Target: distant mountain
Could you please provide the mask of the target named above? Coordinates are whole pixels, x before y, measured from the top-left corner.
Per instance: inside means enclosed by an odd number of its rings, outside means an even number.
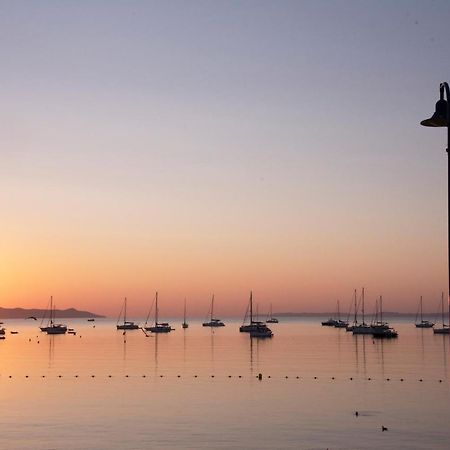
[[[45,316],[48,317],[48,311],[41,309],[8,308],[4,308],[0,307],[0,319],[16,319],[32,317],[41,318]],[[106,317],[99,315],[86,311],[80,311],[73,308],[62,310],[55,310],[55,318],[101,318]]]

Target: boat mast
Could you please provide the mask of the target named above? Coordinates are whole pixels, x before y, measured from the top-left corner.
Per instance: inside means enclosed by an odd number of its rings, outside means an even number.
[[[364,326],[365,322],[365,316],[364,299],[364,290],[365,290],[363,286],[362,291],[362,322]]]
[[[185,296],[184,303],[184,324],[186,324],[186,298]]]
[[[422,301],[422,296],[420,296],[420,319],[422,324],[423,322],[423,304],[422,306],[423,299]]]
[[[212,323],[213,319],[214,314],[213,316],[214,302],[214,294],[212,296],[211,307],[211,311],[210,320]]]
[[[383,318],[382,301],[382,296],[380,295],[379,303],[380,315],[380,323],[383,324]]]
[[[253,322],[253,315],[252,298],[252,290],[250,293],[250,324],[254,323]]]
[[[337,311],[338,321],[340,321],[340,303],[338,299],[337,301]]]
[[[127,307],[127,299],[125,296],[124,305],[124,324],[126,323],[126,319]]]
[[[50,326],[53,326],[53,318],[54,314],[53,307],[53,300],[51,295],[50,302]]]
[[[158,324],[158,293],[156,290],[155,305],[155,326],[159,325]]]
[[[354,289],[354,323],[356,326],[357,322],[357,291],[358,290]]]

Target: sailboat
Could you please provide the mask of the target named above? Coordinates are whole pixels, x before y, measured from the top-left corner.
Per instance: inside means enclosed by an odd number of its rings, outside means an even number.
[[[214,317],[214,295],[213,293],[212,297],[210,309],[210,320],[201,324],[205,327],[222,327],[226,325],[219,319]]]
[[[398,338],[398,332],[391,327],[385,322],[383,321],[382,304],[382,298],[381,294],[379,300],[377,303],[376,320],[372,323],[372,327],[373,331],[372,334],[374,338]],[[379,318],[377,317],[379,313]]]
[[[139,325],[138,325],[131,321],[127,321],[126,317],[127,315],[127,298],[124,299],[124,304],[118,318],[116,326],[117,330],[131,330],[140,329]],[[120,324],[119,323],[121,316],[123,310],[123,322],[124,323]]]
[[[445,324],[444,311],[444,294],[442,291],[441,300],[441,310],[442,324],[442,328],[434,328],[433,330],[434,334],[450,334],[450,301],[449,304],[449,309],[448,313],[449,315],[448,320],[449,318],[449,324]]]
[[[271,338],[273,337],[273,333],[269,327],[264,323],[259,321],[258,318],[259,318],[258,311],[258,305],[256,305],[256,326],[254,329],[250,330],[250,337],[253,338]]]
[[[354,317],[353,324],[351,325],[347,325],[346,330],[348,332],[352,332],[354,328],[354,327],[358,325],[357,318],[357,312],[358,308],[357,303],[357,291],[358,290],[354,289]],[[350,308],[349,315],[350,317],[351,310]]]
[[[158,306],[158,292],[156,292],[155,299],[155,314],[154,325],[152,326],[144,326],[145,330],[154,333],[167,333],[171,331],[172,331],[172,329],[169,323],[165,322],[158,322],[159,309]],[[151,310],[150,310],[149,315],[147,316],[146,325],[150,314]]]
[[[423,317],[423,309],[422,302],[423,304],[422,296],[420,296],[419,307],[417,314],[416,313],[415,326],[417,328],[432,328],[435,324],[431,322],[428,320],[424,320]],[[420,322],[417,322],[418,317],[420,312]]]
[[[344,321],[340,319],[340,303],[338,299],[337,302],[337,320],[334,326],[337,328],[345,328],[349,325],[348,322]]]
[[[184,300],[184,319],[182,324],[182,328],[185,329],[189,327],[189,325],[186,321],[186,297]]]
[[[49,320],[47,326],[43,327],[42,326],[40,327],[41,331],[45,332],[52,335],[57,334],[65,334],[67,331],[67,326],[62,324],[58,324],[54,323],[55,313],[54,305],[53,300],[51,295],[50,299]]]
[[[280,321],[277,318],[273,317],[272,308],[272,303],[270,303],[270,308],[269,315],[266,321],[266,323],[277,323]]]
[[[264,322],[257,321],[253,320],[253,303],[252,290],[250,294],[249,304],[246,311],[244,318],[243,325],[240,326],[239,331],[242,332],[246,332],[251,333],[251,336],[256,337],[272,337],[273,333],[271,336],[261,336],[264,334],[270,334],[266,331],[268,330],[272,333],[270,329],[266,326]],[[245,324],[248,316],[249,315],[250,320],[248,324]]]
[[[363,286],[362,291],[361,307],[362,309],[362,322],[361,324],[357,324],[353,326],[352,332],[354,335],[361,334],[372,334],[373,329],[374,328],[369,325],[365,323],[365,300],[364,296],[365,292],[365,288]]]

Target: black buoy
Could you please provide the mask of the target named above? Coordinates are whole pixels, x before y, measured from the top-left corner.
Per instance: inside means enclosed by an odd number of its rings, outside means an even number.
[[[258,380],[262,381],[260,380],[262,380],[262,375],[260,372],[258,375]]]
[[[382,432],[387,431],[388,431],[388,428],[382,425]]]
[[[355,416],[358,417],[359,416],[359,412],[357,411],[355,411]]]

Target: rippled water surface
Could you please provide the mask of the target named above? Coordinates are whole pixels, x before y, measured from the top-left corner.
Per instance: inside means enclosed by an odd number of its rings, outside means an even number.
[[[67,323],[77,331],[76,335],[48,336],[40,333],[35,322],[12,320],[6,322],[7,338],[0,342],[0,383],[2,407],[0,411],[0,447],[6,449],[213,449],[279,449],[318,448],[342,449],[385,448],[448,449],[450,439],[450,420],[449,337],[434,335],[432,331],[416,329],[407,319],[397,318],[393,324],[399,332],[399,339],[390,341],[373,341],[370,336],[354,336],[342,330],[320,326],[320,318],[309,319],[287,319],[271,326],[275,335],[272,340],[256,340],[238,331],[239,322],[229,320],[226,327],[214,330],[202,327],[200,322],[192,322],[187,330],[182,330],[178,320],[171,334],[146,336],[139,330],[123,333],[115,330],[115,321],[97,320],[94,324],[83,320],[72,320]],[[381,432],[382,424],[389,430]]]

